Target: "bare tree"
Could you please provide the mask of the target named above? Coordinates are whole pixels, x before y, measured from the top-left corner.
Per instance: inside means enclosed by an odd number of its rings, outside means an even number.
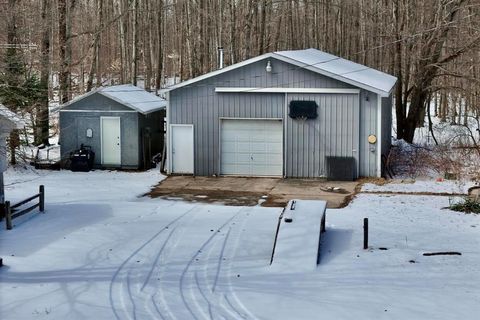
[[[41,15],[42,19],[42,25],[43,33],[41,49],[40,81],[41,97],[37,111],[38,132],[36,135],[36,143],[39,144],[49,145],[49,129],[50,125],[49,118],[49,89],[50,67],[50,48],[51,26],[51,0],[42,0],[42,11]]]

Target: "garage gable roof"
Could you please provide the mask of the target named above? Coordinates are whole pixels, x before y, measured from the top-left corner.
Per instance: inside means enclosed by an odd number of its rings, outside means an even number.
[[[165,99],[159,97],[140,88],[130,84],[126,84],[122,85],[118,85],[106,87],[101,87],[95,90],[93,90],[70,101],[62,105],[63,108],[89,96],[95,93],[100,94],[119,103],[143,114],[147,114],[153,112],[166,108],[167,103]]]
[[[13,129],[23,129],[25,126],[25,121],[18,115],[10,110],[6,107],[4,105],[0,104],[0,117],[4,118],[7,121],[11,123]]]
[[[206,74],[183,82],[166,89],[171,91],[220,74],[226,72],[245,66],[249,64],[269,58],[274,58],[291,64],[335,79],[369,91],[377,93],[384,97],[389,96],[398,78],[393,76],[363,65],[336,56],[316,49],[311,48],[303,50],[279,51],[265,54]]]

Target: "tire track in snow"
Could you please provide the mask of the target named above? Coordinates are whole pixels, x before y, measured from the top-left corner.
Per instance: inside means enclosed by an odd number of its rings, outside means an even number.
[[[206,247],[211,243],[213,239],[218,236],[219,231],[221,230],[237,217],[245,208],[242,208],[235,214],[224,222],[221,226],[217,228],[217,232],[211,235],[201,246],[197,251],[190,259],[183,270],[180,278],[179,285],[180,294],[182,301],[186,308],[194,319],[198,319],[192,307],[187,300],[186,295],[184,289],[186,286],[186,281],[188,274],[187,274],[195,260]],[[195,295],[192,294],[193,301],[196,306],[197,311],[205,315],[205,312],[198,303],[197,299],[195,299]],[[192,291],[195,284],[190,282],[190,287]]]
[[[161,312],[153,299],[155,297],[151,294],[149,295],[145,290],[146,286],[150,281],[155,269],[157,269],[158,263],[166,247],[176,230],[178,226],[174,226],[171,230],[160,249],[157,254],[147,275],[147,276],[139,290],[139,293],[143,293],[144,299],[144,307],[146,311],[150,314],[152,318],[155,318],[155,315],[159,315],[163,319],[165,319],[164,315]],[[153,311],[152,309],[151,305],[153,307]]]
[[[150,244],[158,237],[175,224],[192,212],[196,207],[196,205],[178,217],[174,219],[170,222],[164,227],[145,242],[127,257],[117,269],[111,279],[109,289],[109,298],[111,307],[116,319],[123,319],[117,309],[114,297],[114,288],[115,284],[119,282],[118,279],[125,278],[121,273],[130,261],[145,248]],[[129,271],[127,271],[127,277],[124,281],[120,281],[119,286],[120,286],[119,291],[121,306],[121,308],[126,319],[136,319],[135,307],[134,298],[132,294],[130,285],[129,276]],[[126,288],[128,299],[132,302],[133,314],[130,313],[126,305],[124,294],[126,294],[122,288],[126,283],[127,288]],[[157,207],[154,211],[155,212],[161,207]]]
[[[157,290],[150,294],[145,292],[144,288],[146,288],[149,281],[147,278],[144,283],[141,290],[139,290],[145,294],[145,308],[151,312],[151,305],[158,315],[160,315],[164,320],[167,315],[171,320],[176,318],[168,306],[164,294],[163,289],[160,283],[154,286]],[[150,278],[154,271],[158,276],[157,280],[161,280],[162,276],[165,272],[168,264],[162,264],[158,263],[161,256],[165,255],[165,249],[169,248],[171,250],[177,246],[179,242],[182,238],[183,233],[185,232],[185,228],[181,228],[180,226],[175,226],[163,244],[162,247],[157,255],[156,260],[154,264],[152,264],[152,268],[150,272]],[[165,310],[165,315],[161,312],[159,307],[155,299],[158,294],[159,294]],[[174,235],[178,233],[176,229],[183,229],[177,237],[176,242],[175,240],[172,245],[170,242]],[[168,252],[166,252],[167,258],[163,257],[164,261],[168,259]],[[169,245],[167,248],[167,243]]]
[[[220,291],[216,292],[217,286],[224,261],[228,261],[230,266],[230,261],[235,252],[231,252],[230,259],[224,259],[228,241],[231,237],[230,236],[232,229],[241,231],[250,213],[246,214],[240,227],[232,227],[235,223],[232,222],[246,210],[251,210],[251,208],[242,208],[233,216],[224,223],[218,230],[222,230],[226,225],[231,224],[228,231],[222,241],[221,235],[217,232],[208,238],[188,263],[182,274],[180,286],[183,301],[192,316],[196,319],[196,316],[186,299],[183,289],[185,285],[186,273],[192,268],[192,264],[195,260],[203,261],[196,258],[208,247],[206,263],[203,264],[203,281],[200,283],[196,269],[191,271],[194,273],[196,288],[200,295],[207,303],[209,316],[206,316],[207,312],[205,312],[199,304],[193,291],[194,286],[190,283],[190,293],[197,310],[203,314],[205,318],[214,319],[214,314],[224,319],[241,318],[245,319],[246,315],[251,315],[245,307],[240,303],[238,299],[234,299],[241,308],[237,307],[226,298],[226,294]],[[213,283],[208,281],[208,271],[210,258],[217,247],[216,243],[220,243],[220,251],[216,260],[216,264],[214,272]],[[234,251],[239,242],[240,233],[239,231],[235,243]],[[231,277],[231,271],[226,277]],[[233,293],[230,282],[230,291]],[[207,288],[206,292],[202,287]]]
[[[249,212],[245,216],[244,211],[252,208],[242,208],[222,224],[217,231],[207,238],[186,263],[179,280],[179,295],[190,316],[196,319],[202,318],[209,319],[247,319],[250,314],[236,297],[231,287],[231,261],[238,246],[241,231],[246,222]],[[169,292],[169,297],[164,295],[164,290],[160,282],[151,284],[151,280],[154,274],[158,276],[159,281],[164,274],[168,277],[174,276],[175,266],[168,272],[169,264],[161,264],[169,254],[183,238],[179,235],[189,230],[184,227],[185,223],[178,222],[198,207],[196,206],[173,220],[134,251],[120,266],[112,278],[110,289],[110,296],[112,309],[117,319],[142,319],[146,317],[150,319],[187,319],[171,312],[178,309],[178,305],[173,305],[176,309],[171,309],[172,301],[176,297]],[[140,259],[150,261],[147,257],[141,256],[145,249],[150,248],[155,243],[161,245],[143,279],[137,278],[142,272],[135,276],[133,271],[140,266],[132,260]],[[219,286],[221,274],[225,274],[226,270],[228,281],[227,292]],[[114,289],[119,286],[118,294],[121,307],[116,306],[118,300],[114,298]],[[233,248],[229,250],[232,234],[236,235]],[[234,220],[243,214],[242,224]],[[230,224],[227,233],[220,233],[225,227]],[[207,260],[200,258],[203,252],[207,255]],[[233,295],[233,303],[226,295]],[[215,263],[211,263],[210,257],[214,257]],[[160,305],[155,297],[160,296]],[[136,283],[136,287],[131,286],[131,282]],[[160,237],[169,231],[165,238]],[[143,309],[138,307],[143,303]],[[133,282],[132,276],[136,277]],[[198,259],[199,264],[195,263]]]
[[[192,270],[195,277],[196,288],[207,304],[210,317],[210,319],[215,319],[220,317],[223,319],[228,319],[237,318],[238,314],[238,310],[230,310],[222,306],[221,300],[221,296],[215,294],[211,284],[208,280],[209,263],[211,260],[211,256],[216,252],[216,248],[220,246],[220,252],[219,257],[215,258],[217,266],[215,267],[214,282],[218,279],[220,269],[219,265],[223,259],[223,253],[231,228],[230,226],[229,229],[223,241],[219,238],[209,246],[206,259],[207,263],[203,265],[203,270]],[[200,272],[203,276],[200,281],[199,274]]]
[[[231,281],[232,277],[232,261],[235,256],[237,251],[239,247],[241,235],[240,234],[244,229],[245,225],[249,218],[251,212],[249,212],[243,220],[241,225],[236,229],[237,234],[233,237],[235,241],[232,248],[227,252],[229,252],[229,256],[226,260],[225,266],[227,283],[227,291],[224,295],[225,300],[232,308],[236,309],[241,309],[244,314],[238,313],[241,314],[243,319],[257,319],[245,306],[238,297],[233,289],[233,286]],[[238,307],[234,308],[232,301],[227,297],[230,296],[234,299],[235,303]]]

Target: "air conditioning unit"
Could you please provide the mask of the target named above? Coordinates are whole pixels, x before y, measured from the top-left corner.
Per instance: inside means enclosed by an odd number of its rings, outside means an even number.
[[[355,180],[357,176],[356,167],[356,161],[354,157],[348,157],[326,156],[327,172],[327,180],[344,181],[351,181]]]

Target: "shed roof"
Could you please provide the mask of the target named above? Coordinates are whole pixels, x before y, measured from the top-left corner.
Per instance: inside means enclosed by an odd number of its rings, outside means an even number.
[[[5,119],[13,125],[11,126],[15,129],[22,129],[25,127],[25,123],[23,119],[18,115],[6,107],[4,105],[0,104],[0,117],[4,118]]]
[[[101,87],[95,90],[93,90],[70,101],[62,105],[62,108],[72,104],[93,94],[96,93],[100,94],[117,102],[143,114],[147,114],[153,112],[166,108],[167,103],[166,100],[146,91],[143,89],[130,84],[125,84],[123,85],[118,85],[106,87]]]
[[[398,78],[377,70],[351,61],[313,48],[302,50],[280,51],[265,54],[206,74],[183,82],[168,88],[171,91],[220,74],[264,59],[271,58],[277,59],[294,65],[335,79],[369,91],[377,93],[384,97],[389,96]]]

